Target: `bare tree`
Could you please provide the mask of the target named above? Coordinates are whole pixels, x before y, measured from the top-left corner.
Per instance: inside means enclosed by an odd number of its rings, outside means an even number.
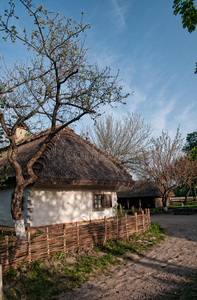
[[[191,163],[188,159],[185,153],[182,151],[183,147],[183,140],[181,136],[179,128],[178,128],[174,139],[171,138],[168,132],[163,132],[162,130],[162,135],[158,138],[151,140],[151,144],[148,153],[144,151],[143,159],[141,163],[143,170],[147,177],[155,181],[162,195],[163,206],[166,207],[169,194],[174,188],[186,182],[190,182],[192,176],[192,172]]]
[[[185,197],[185,202],[186,204],[191,190],[193,190],[193,199],[196,200],[196,194],[197,176],[197,160],[191,160],[189,156],[185,158],[184,166],[185,174],[186,172],[187,176],[185,176],[185,181],[184,179],[183,185],[187,187],[187,193]]]
[[[101,119],[98,119],[93,129],[93,130],[89,127],[82,131],[82,134],[87,136],[97,147],[105,151],[115,159],[119,161],[123,165],[131,172],[137,175],[141,174],[140,173],[140,168],[139,162],[141,161],[143,152],[143,148],[148,146],[151,132],[151,128],[150,125],[146,125],[143,120],[139,114],[131,113],[121,119],[123,120],[115,120],[113,114],[107,115]]]
[[[16,27],[10,24],[11,17],[15,16],[15,6],[13,0],[9,1],[10,9],[5,12],[5,20],[0,16],[0,28],[4,39],[10,38],[14,42],[17,40],[27,47],[31,56],[27,63],[15,63],[12,70],[4,66],[5,72],[0,79],[3,84],[0,87],[0,99],[1,103],[0,118],[1,125],[10,143],[8,150],[8,160],[11,167],[15,170],[16,176],[16,184],[11,203],[11,211],[15,226],[16,235],[20,238],[25,236],[23,217],[21,211],[21,204],[24,189],[29,185],[34,183],[37,178],[32,167],[36,161],[42,154],[53,137],[60,131],[67,126],[83,117],[84,115],[89,114],[93,117],[97,117],[100,106],[117,102],[123,103],[123,99],[128,96],[122,94],[122,88],[119,84],[118,73],[114,77],[111,73],[110,68],[100,70],[96,64],[91,65],[88,61],[87,50],[84,46],[84,40],[83,33],[91,26],[83,24],[83,20],[79,23],[75,22],[70,19],[60,18],[58,14],[50,13],[40,5],[37,9],[30,0],[21,0],[17,1],[17,5],[21,5],[28,12],[28,22],[32,22],[33,29],[29,34],[25,28],[22,33],[18,32]],[[40,120],[45,124],[50,124],[51,130],[39,149],[29,161],[26,167],[27,175],[24,175],[21,165],[17,162],[17,152],[18,154],[16,135],[17,129],[25,123],[29,126],[30,130],[35,129],[32,124],[38,125]]]

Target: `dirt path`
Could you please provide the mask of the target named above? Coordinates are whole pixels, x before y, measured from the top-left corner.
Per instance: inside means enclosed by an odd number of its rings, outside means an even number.
[[[177,295],[181,288],[184,289],[184,280],[197,274],[197,215],[160,215],[151,217],[151,222],[158,222],[165,230],[168,235],[167,239],[141,259],[129,260],[127,264],[115,268],[112,272],[107,275],[102,275],[92,279],[74,292],[60,297],[59,299],[77,300],[85,299],[89,300],[106,299],[112,300],[113,299],[148,299],[152,300],[161,299],[197,299],[197,291],[195,297],[187,298],[184,292],[181,297]]]

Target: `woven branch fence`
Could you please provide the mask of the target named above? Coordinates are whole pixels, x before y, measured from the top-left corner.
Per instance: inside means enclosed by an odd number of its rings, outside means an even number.
[[[73,251],[90,248],[99,245],[104,245],[108,240],[128,239],[132,234],[145,232],[150,226],[150,213],[147,209],[144,214],[143,210],[141,215],[127,216],[121,218],[105,219],[101,221],[70,224],[62,224],[38,229],[37,232],[29,230],[27,232],[27,240],[23,241],[18,241],[15,237],[5,236],[5,240],[0,241],[0,264],[2,264],[3,270],[4,273],[11,268],[16,268],[21,263],[26,263],[30,264],[31,262],[46,258],[48,259],[57,253]]]

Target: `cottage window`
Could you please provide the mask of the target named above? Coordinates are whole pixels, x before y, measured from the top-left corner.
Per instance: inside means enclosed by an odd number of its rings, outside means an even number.
[[[112,198],[110,194],[94,194],[93,205],[93,210],[104,210],[106,208],[111,208],[112,206]]]

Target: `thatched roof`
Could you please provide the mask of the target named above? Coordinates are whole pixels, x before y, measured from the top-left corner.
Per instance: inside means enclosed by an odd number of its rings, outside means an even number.
[[[158,197],[158,198],[162,197],[160,192],[155,182],[151,180],[143,180],[139,181],[136,181],[135,184],[131,187],[120,187],[118,193],[117,193],[119,198],[131,198],[150,197]]]
[[[36,182],[41,183],[61,184],[84,185],[105,185],[109,186],[126,185],[132,185],[133,181],[131,176],[124,167],[114,160],[104,152],[99,149],[89,142],[77,135],[69,128],[65,128],[58,133],[52,140],[43,154],[34,165],[35,172],[38,178]],[[23,173],[25,173],[27,163],[40,147],[49,132],[49,128],[29,137],[22,141],[18,146],[18,161],[21,165],[23,169]],[[5,151],[1,154],[0,163],[0,177],[2,177],[4,172],[4,166],[9,164],[7,160],[7,151]],[[10,179],[15,179],[15,171],[11,166],[8,170],[8,175]]]

